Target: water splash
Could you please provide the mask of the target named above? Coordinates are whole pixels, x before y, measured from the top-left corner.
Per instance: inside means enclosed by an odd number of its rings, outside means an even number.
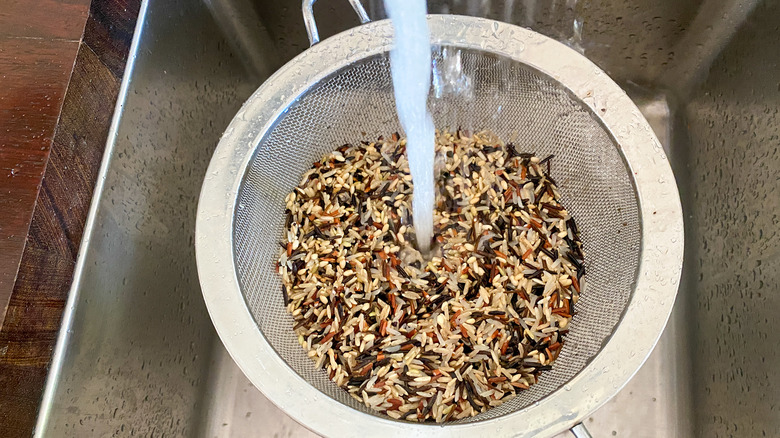
[[[523,0],[525,13],[524,16],[524,22],[526,27],[531,28],[535,27],[536,23],[535,19],[537,4],[537,0]]]
[[[423,254],[428,253],[433,235],[434,186],[434,150],[435,132],[432,118],[427,108],[427,100],[431,84],[431,59],[430,36],[426,19],[426,4],[424,0],[385,0],[385,8],[392,21],[394,32],[394,47],[390,54],[391,68],[396,103],[399,119],[407,137],[407,155],[414,186],[413,201],[413,215],[418,247]]]
[[[435,98],[440,99],[448,95],[457,95],[469,100],[473,99],[474,95],[472,80],[469,76],[464,73],[463,68],[461,50],[447,47],[441,48],[441,59],[433,61],[433,93]]]
[[[514,0],[506,0],[504,4],[503,19],[504,22],[508,23],[512,23],[512,18],[514,10]]]
[[[567,0],[567,8],[573,13],[572,31],[572,35],[567,41],[569,46],[584,55],[585,51],[583,45],[582,35],[584,22],[583,18],[580,14],[580,8],[578,8],[578,0]]]

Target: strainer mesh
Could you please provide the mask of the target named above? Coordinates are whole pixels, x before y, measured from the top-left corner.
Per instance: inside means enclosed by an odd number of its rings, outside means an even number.
[[[616,326],[630,298],[639,261],[640,223],[636,195],[629,171],[614,141],[591,113],[551,79],[519,63],[477,51],[462,52],[463,73],[471,77],[474,95],[470,101],[456,96],[431,97],[429,102],[437,128],[490,129],[505,140],[512,139],[519,150],[543,156],[554,154],[552,173],[561,191],[563,204],[568,208],[581,230],[586,260],[586,284],[563,349],[551,371],[543,372],[538,383],[504,404],[466,421],[490,419],[522,408],[557,390],[577,374],[599,351]],[[370,57],[333,74],[313,86],[285,112],[258,145],[239,190],[234,225],[234,254],[241,290],[261,332],[278,353],[301,377],[331,398],[364,412],[373,413],[331,382],[323,371],[316,370],[292,331],[292,319],[284,309],[280,279],[275,272],[285,215],[284,197],[300,182],[301,175],[320,157],[343,144],[401,131],[397,118],[387,54]]]

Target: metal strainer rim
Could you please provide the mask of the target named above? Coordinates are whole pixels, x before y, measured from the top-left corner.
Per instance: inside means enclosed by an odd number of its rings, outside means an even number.
[[[233,224],[238,192],[257,145],[279,117],[303,92],[326,76],[358,60],[388,51],[392,44],[392,26],[387,20],[370,23],[341,33],[309,49],[281,68],[249,98],[225,132],[209,165],[198,206],[195,240],[198,271],[204,299],[220,338],[242,371],[270,400],[303,425],[325,436],[470,436],[490,433],[495,436],[549,436],[570,428],[615,395],[642,365],[660,336],[670,314],[679,283],[683,251],[683,225],[681,208],[675,180],[661,145],[635,104],[604,72],[586,58],[561,43],[524,28],[483,18],[435,14],[428,18],[433,44],[486,51],[527,64],[555,80],[586,105],[616,140],[633,176],[639,202],[643,244],[635,289],[624,316],[599,354],[569,384],[526,408],[490,420],[444,426],[400,422],[369,415],[334,401],[306,382],[279,357],[259,329],[246,304],[239,285],[233,254]]]

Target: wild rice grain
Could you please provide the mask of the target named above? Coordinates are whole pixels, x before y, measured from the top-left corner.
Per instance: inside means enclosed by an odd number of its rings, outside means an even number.
[[[385,140],[344,145],[314,164],[286,199],[286,240],[280,243],[279,272],[283,282],[282,297],[295,322],[292,328],[309,357],[338,385],[367,406],[398,420],[440,422],[473,416],[507,400],[537,381],[540,373],[550,368],[560,352],[584,279],[582,246],[576,224],[560,201],[557,187],[549,174],[551,156],[541,160],[531,153],[519,153],[513,144],[505,144],[489,131],[471,134],[462,130],[437,133],[436,201],[434,247],[430,259],[425,259],[411,244],[416,241],[411,216],[412,184],[405,153],[406,141],[396,134]]]

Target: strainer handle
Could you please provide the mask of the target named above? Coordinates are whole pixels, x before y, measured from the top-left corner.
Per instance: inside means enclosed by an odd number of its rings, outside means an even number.
[[[302,0],[302,12],[304,21],[311,47],[320,41],[317,25],[313,13],[313,6],[316,0]],[[353,9],[356,13],[362,24],[364,24],[370,21],[370,19],[360,0],[348,0]]]
[[[574,436],[576,438],[592,438],[591,434],[589,432],[583,423],[578,423],[578,424],[571,428],[570,431]]]

